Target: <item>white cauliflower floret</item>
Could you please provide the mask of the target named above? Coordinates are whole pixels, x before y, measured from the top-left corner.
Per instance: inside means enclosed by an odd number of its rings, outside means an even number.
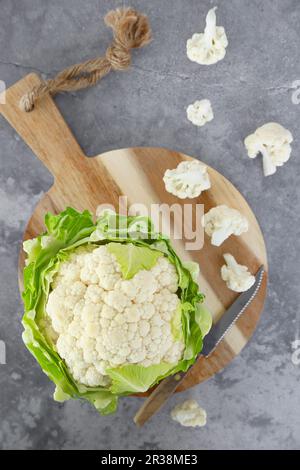
[[[198,405],[197,400],[189,399],[173,408],[171,412],[171,416],[173,420],[179,423],[183,426],[188,427],[202,427],[206,425],[206,421],[207,417],[206,411]]]
[[[131,304],[131,302],[129,298],[122,292],[121,292],[113,290],[108,292],[104,294],[104,299],[107,305],[116,310],[119,312],[123,312],[125,308]]]
[[[52,290],[49,295],[46,310],[45,328],[51,328],[51,337],[56,345],[58,353],[66,363],[75,380],[90,387],[107,386],[110,381],[105,369],[128,364],[139,364],[147,366],[163,362],[176,363],[182,358],[184,347],[183,340],[174,340],[171,328],[171,322],[181,302],[176,293],[178,289],[178,279],[175,267],[166,257],[160,256],[152,270],[140,270],[130,281],[122,278],[120,267],[114,255],[109,252],[107,245],[76,249],[67,261],[63,262],[52,284]]]
[[[202,99],[204,100],[198,100],[191,104],[187,107],[187,118],[195,125],[200,127],[213,120],[214,116],[213,111],[211,106],[211,102],[207,99]]]
[[[133,285],[137,288],[137,292],[134,300],[138,303],[151,302],[153,298],[153,294],[159,289],[159,283],[158,281],[151,271],[141,270],[136,274],[132,280]]]
[[[228,288],[236,292],[242,292],[246,291],[252,287],[255,282],[255,278],[249,271],[247,267],[242,265],[238,264],[234,257],[230,254],[223,254],[226,264],[222,266],[221,271],[221,275],[222,279],[226,282]]]
[[[203,164],[196,160],[191,161],[184,161],[179,164],[176,169],[166,170],[163,178],[166,190],[172,194],[182,199],[187,198],[194,198],[199,196],[202,191],[209,189],[211,185],[206,165]]]
[[[85,299],[96,304],[101,304],[103,296],[104,290],[100,287],[97,285],[89,285],[86,290],[85,295]]]
[[[247,137],[244,142],[250,158],[254,158],[259,154],[261,154],[263,159],[263,167],[264,175],[267,176],[274,174],[278,166],[281,166],[290,159],[291,151],[291,142],[293,141],[293,137],[290,131],[286,129],[278,123],[270,122],[260,127],[252,134]]]
[[[204,228],[206,233],[211,239],[212,246],[220,246],[231,234],[238,236],[248,231],[249,226],[248,221],[238,210],[230,208],[225,205],[219,205],[209,210],[202,218],[202,225]]]
[[[150,329],[150,323],[148,321],[141,319],[139,322],[138,326],[139,330],[139,333],[142,338],[146,337],[149,333]]]
[[[192,36],[187,42],[187,55],[190,60],[203,65],[209,65],[214,64],[224,58],[226,53],[226,48],[228,45],[228,40],[224,28],[216,25],[216,16],[215,11],[217,7],[210,9],[206,17],[206,26],[204,32],[199,34],[197,33]]]

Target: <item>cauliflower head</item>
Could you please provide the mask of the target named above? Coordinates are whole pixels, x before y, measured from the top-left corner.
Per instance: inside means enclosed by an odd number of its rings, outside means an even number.
[[[171,414],[172,419],[180,424],[185,427],[202,427],[206,425],[206,421],[207,417],[206,411],[200,407],[196,400],[190,399],[179,404],[172,409]]]
[[[195,125],[200,127],[211,121],[214,117],[213,112],[211,105],[211,103],[208,99],[205,99],[196,101],[187,107],[187,118]]]
[[[238,210],[229,207],[225,205],[219,205],[209,210],[202,218],[202,224],[206,233],[211,239],[212,246],[220,246],[229,236],[234,235],[238,236],[248,231],[249,226],[247,218],[241,214]]]
[[[211,186],[210,179],[207,170],[207,166],[196,160],[191,161],[183,161],[174,169],[168,169],[165,173],[163,179],[167,191],[176,196],[182,199],[187,198],[194,198],[199,196],[201,192],[210,188]]]
[[[214,64],[221,60],[225,57],[228,40],[224,28],[216,25],[216,12],[217,7],[210,9],[206,17],[206,25],[204,33],[195,33],[187,42],[187,55],[190,60],[202,65],[209,65]]]
[[[246,291],[252,287],[255,282],[255,278],[249,271],[247,267],[239,264],[231,254],[228,253],[223,255],[225,260],[226,264],[222,266],[221,271],[221,275],[222,279],[226,282],[228,288],[236,292],[242,292]]]
[[[278,123],[270,122],[260,127],[252,134],[245,139],[244,143],[250,158],[254,158],[261,154],[263,159],[263,167],[264,175],[267,176],[274,174],[279,166],[281,166],[289,160],[291,153],[291,142],[293,141],[293,137],[290,131],[286,129]]]
[[[46,307],[46,312],[49,316],[52,327],[57,336],[56,345],[58,353],[65,361],[75,380],[85,385],[94,387],[100,385],[107,386],[110,382],[106,369],[127,364],[140,364],[146,367],[163,362],[177,364],[182,357],[184,346],[183,340],[174,340],[171,327],[181,302],[176,294],[178,287],[178,278],[175,267],[164,256],[160,256],[152,269],[140,271],[127,281],[123,279],[119,262],[113,253],[114,243],[101,246],[92,248],[79,248],[73,252],[69,259],[61,264],[53,282],[53,289],[50,293]]]
[[[146,391],[165,377],[188,369],[195,361],[202,348],[202,340],[211,327],[211,317],[208,311],[202,304],[204,297],[193,277],[196,271],[194,264],[182,262],[173,249],[168,238],[154,230],[151,220],[145,217],[128,217],[105,211],[94,223],[92,214],[87,211],[78,212],[70,207],[59,214],[45,214],[46,232],[23,244],[28,257],[24,272],[24,289],[23,296],[25,311],[22,321],[24,326],[23,339],[26,346],[36,359],[45,373],[57,386],[53,397],[58,401],[82,398],[91,403],[102,414],[112,413],[116,410],[119,397]]]

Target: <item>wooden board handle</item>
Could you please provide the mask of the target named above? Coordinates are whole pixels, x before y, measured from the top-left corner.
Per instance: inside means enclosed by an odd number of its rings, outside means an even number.
[[[41,82],[40,78],[33,73],[28,75],[8,89],[5,96],[5,104],[0,104],[0,111],[3,115],[36,155],[45,165],[56,178],[63,167],[63,173],[77,173],[78,160],[85,158],[83,152],[66,123],[51,97],[47,96],[41,102],[37,103],[33,111],[27,113],[20,109],[19,104],[20,100],[23,95]]]

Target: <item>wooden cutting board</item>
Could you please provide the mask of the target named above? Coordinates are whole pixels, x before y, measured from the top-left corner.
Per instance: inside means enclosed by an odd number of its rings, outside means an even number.
[[[42,100],[30,114],[19,110],[19,101],[22,95],[41,81],[36,74],[30,74],[6,91],[6,103],[0,106],[0,111],[37,156],[54,175],[54,184],[37,205],[29,221],[23,239],[33,238],[44,230],[44,216],[47,211],[57,213],[70,206],[79,210],[88,209],[93,212],[100,203],[108,203],[117,208],[120,194],[127,196],[129,204],[142,203],[149,207],[152,203],[183,204],[192,200],[180,200],[165,191],[163,180],[164,170],[175,168],[182,160],[191,160],[191,157],[178,152],[160,148],[131,148],[112,151],[87,159],[50,96]],[[246,216],[250,224],[249,232],[239,237],[231,237],[219,248],[212,246],[206,237],[203,249],[194,251],[185,251],[184,246],[185,240],[173,242],[173,246],[183,259],[197,261],[201,266],[200,287],[206,296],[206,303],[212,313],[214,322],[218,320],[238,295],[228,289],[220,276],[220,269],[223,263],[222,253],[231,252],[239,262],[248,266],[252,273],[256,273],[260,265],[265,265],[266,273],[259,292],[254,300],[209,358],[200,358],[192,373],[188,374],[181,388],[183,390],[207,379],[225,367],[239,353],[249,340],[261,315],[266,294],[267,276],[267,258],[264,239],[254,214],[243,197],[235,187],[217,171],[209,167],[208,169],[212,185],[211,189],[202,193],[200,197],[193,200],[193,204],[204,204],[206,212],[215,205],[224,204],[237,209]],[[20,255],[19,275],[21,279],[24,260],[23,251]]]

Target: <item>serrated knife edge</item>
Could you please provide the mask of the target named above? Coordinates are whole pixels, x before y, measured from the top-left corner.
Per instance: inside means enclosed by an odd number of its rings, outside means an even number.
[[[265,272],[264,266],[261,266],[255,276],[256,278],[256,285],[255,289],[250,297],[240,310],[238,314],[236,316],[233,322],[230,323],[213,347],[207,354],[203,354],[203,349],[200,354],[201,355],[205,357],[209,357],[209,355],[213,353],[219,344],[224,338],[227,333],[232,327],[248,307],[254,299],[259,291],[262,284],[263,279]]]

